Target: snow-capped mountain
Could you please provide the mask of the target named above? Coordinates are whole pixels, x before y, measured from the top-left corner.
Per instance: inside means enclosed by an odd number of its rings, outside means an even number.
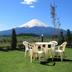
[[[33,19],[27,22],[28,23],[23,24],[20,26],[19,27],[31,28],[34,27],[48,27],[48,25],[41,21],[37,19]]]
[[[14,28],[16,30],[16,34],[34,34],[39,35],[43,34],[47,36],[49,35],[53,35],[55,31],[56,30],[57,31],[55,28],[49,27],[48,25],[41,21],[37,19],[33,19],[27,22],[28,23],[23,24],[18,27]],[[12,34],[12,30],[10,29],[11,30],[0,31],[0,35],[11,35]],[[61,32],[62,30],[65,34],[66,31],[61,29]]]

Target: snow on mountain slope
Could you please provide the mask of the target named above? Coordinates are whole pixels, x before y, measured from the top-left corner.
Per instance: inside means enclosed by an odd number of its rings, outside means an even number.
[[[48,27],[48,25],[37,19],[33,19],[28,22],[24,24],[23,24],[20,26],[18,27],[22,27],[31,28],[36,26],[39,27]]]

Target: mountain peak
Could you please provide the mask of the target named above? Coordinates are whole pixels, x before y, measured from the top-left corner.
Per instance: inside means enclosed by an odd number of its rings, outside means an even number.
[[[20,27],[22,27],[31,28],[36,26],[37,27],[48,27],[48,25],[41,21],[37,19],[33,19],[31,20],[26,23],[21,25]]]

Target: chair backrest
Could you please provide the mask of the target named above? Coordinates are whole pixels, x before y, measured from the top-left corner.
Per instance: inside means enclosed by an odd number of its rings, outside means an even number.
[[[27,41],[23,41],[23,44],[25,47],[26,52],[29,48],[28,47],[28,42]]]
[[[55,50],[56,45],[58,45],[58,42],[56,41],[51,41],[48,43],[51,43],[51,49],[54,50]]]
[[[58,42],[56,41],[50,41],[50,42],[55,44],[53,45],[58,45]]]
[[[67,42],[63,42],[60,46],[60,49],[64,51],[67,44]]]

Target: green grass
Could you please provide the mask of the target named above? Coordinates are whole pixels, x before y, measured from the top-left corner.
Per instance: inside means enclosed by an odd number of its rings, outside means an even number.
[[[14,51],[4,52],[0,52],[0,72],[71,72],[72,68],[72,49],[70,49],[66,48],[65,55],[66,57],[64,58],[68,61],[59,62],[61,61],[56,61],[56,62],[55,66],[52,66],[53,62],[48,63],[47,65],[43,65],[36,61],[33,61],[33,63],[30,63],[28,58],[27,56],[27,60],[26,58],[25,60],[24,53],[23,51]]]

